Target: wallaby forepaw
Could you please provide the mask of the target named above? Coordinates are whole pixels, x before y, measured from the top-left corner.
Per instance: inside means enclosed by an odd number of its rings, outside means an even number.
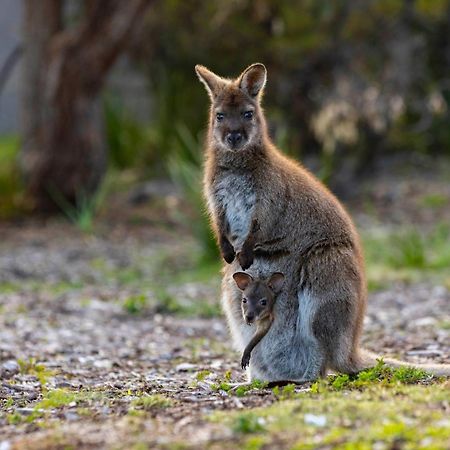
[[[241,367],[244,371],[249,365],[250,359],[250,354],[245,354],[242,356],[241,363]]]
[[[253,263],[254,259],[254,255],[252,250],[247,250],[247,252],[244,248],[244,250],[239,253],[238,253],[237,257],[240,265],[243,270],[247,270]]]
[[[230,264],[234,261],[235,257],[235,252],[233,247],[229,241],[224,241],[223,243],[222,241],[221,249],[222,255],[225,261],[229,264]]]

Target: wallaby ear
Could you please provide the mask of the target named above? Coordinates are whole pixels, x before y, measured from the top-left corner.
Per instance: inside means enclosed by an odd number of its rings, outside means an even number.
[[[237,272],[233,274],[233,277],[237,285],[240,290],[245,290],[248,286],[253,280],[253,279],[249,274],[242,272]]]
[[[283,285],[285,278],[284,274],[279,272],[277,272],[272,274],[268,282],[268,286],[271,288],[274,293],[279,293]]]
[[[266,82],[267,75],[267,71],[264,65],[260,63],[253,64],[243,71],[239,78],[239,87],[247,93],[252,97],[256,97],[261,91],[264,87]]]
[[[196,65],[195,68],[196,73],[199,79],[204,85],[211,99],[214,100],[220,87],[224,85],[225,81],[220,77],[205,67],[201,65]]]

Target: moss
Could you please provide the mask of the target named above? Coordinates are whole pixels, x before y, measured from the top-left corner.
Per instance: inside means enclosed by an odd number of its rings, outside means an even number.
[[[157,409],[162,409],[170,407],[174,405],[174,401],[172,399],[159,394],[152,395],[144,395],[132,401],[131,404],[132,408],[131,411],[138,409],[142,410],[149,411]]]
[[[448,385],[438,381],[425,385],[409,384],[413,378],[417,380],[422,375],[412,371],[396,372],[401,381],[395,379],[393,374],[388,376],[383,365],[367,374],[363,385],[358,386],[352,385],[356,380],[342,378],[344,387],[335,388],[331,385],[336,379],[326,381],[326,388],[293,394],[289,394],[289,399],[280,401],[268,407],[253,409],[244,413],[230,412],[217,413],[210,419],[225,424],[231,429],[239,441],[235,447],[245,447],[248,439],[240,435],[251,435],[266,448],[279,448],[306,449],[327,448],[350,449],[394,448],[401,444],[402,448],[448,448],[450,434],[444,405],[448,394]],[[324,421],[319,424],[305,418],[318,415]]]
[[[398,384],[412,384],[420,382],[428,382],[434,377],[421,369],[406,366],[394,369],[387,366],[380,359],[375,367],[365,370],[353,376],[345,374],[333,375],[324,380],[320,380],[314,383],[311,388],[313,392],[322,392],[328,390],[332,390],[339,391],[345,389],[360,389],[374,385],[392,386]]]
[[[79,394],[69,391],[62,389],[55,389],[57,390],[48,391],[45,395],[43,399],[35,406],[35,409],[48,409],[59,408],[68,405],[73,402],[80,398]]]
[[[206,377],[211,374],[211,371],[207,370],[202,370],[197,373],[195,377],[197,381],[201,381],[205,380]]]
[[[236,396],[240,397],[246,395],[248,392],[261,389],[266,389],[267,387],[267,383],[256,379],[251,382],[252,383],[242,385],[237,388],[235,392]]]

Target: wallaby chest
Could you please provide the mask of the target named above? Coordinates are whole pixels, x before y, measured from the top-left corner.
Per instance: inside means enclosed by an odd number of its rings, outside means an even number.
[[[244,172],[237,173],[229,170],[219,173],[211,187],[210,194],[212,197],[212,205],[215,214],[223,215],[226,235],[229,240],[234,246],[235,250],[239,250],[246,238],[250,230],[254,210],[256,202],[256,194],[255,183],[252,174]]]

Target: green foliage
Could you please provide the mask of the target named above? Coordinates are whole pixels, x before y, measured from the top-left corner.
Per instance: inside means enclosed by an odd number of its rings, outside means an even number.
[[[196,378],[197,381],[204,381],[207,376],[211,374],[211,371],[207,370],[202,370],[197,373],[195,378]]]
[[[241,397],[247,394],[248,392],[256,390],[266,389],[267,387],[267,383],[256,379],[254,380],[253,380],[249,383],[238,387],[235,391],[236,396]]]
[[[284,149],[297,156],[303,153],[320,154],[320,173],[327,182],[341,158],[356,158],[363,165],[394,151],[409,151],[449,154],[450,144],[449,114],[450,94],[446,80],[446,62],[449,0],[404,2],[396,0],[361,2],[316,0],[245,2],[231,2],[224,7],[221,2],[175,1],[157,3],[146,25],[143,42],[146,46],[138,45],[139,61],[147,70],[152,93],[155,98],[154,146],[169,155],[176,145],[173,134],[174,124],[187,123],[194,136],[205,128],[207,98],[193,71],[195,63],[202,63],[221,75],[232,76],[251,62],[262,61],[269,68],[269,87],[264,100],[275,140],[282,143]],[[336,96],[343,98],[343,104],[352,114],[337,114],[324,131],[323,138],[317,136],[312,125],[315,116],[336,100]],[[402,45],[403,60],[392,52],[393,45]],[[342,134],[335,132],[346,120],[348,125]],[[399,111],[391,117],[395,96]],[[417,52],[413,43],[416,38],[423,43]],[[328,136],[334,136],[332,147],[326,141]],[[355,132],[350,140],[348,130],[353,127]],[[412,53],[414,66],[406,61]],[[360,106],[369,97],[371,101]]]
[[[288,384],[288,385],[281,387],[277,386],[272,389],[273,394],[280,400],[286,400],[295,396],[295,384]]]
[[[123,306],[124,310],[130,314],[137,314],[141,312],[142,312],[146,305],[147,301],[147,299],[145,295],[135,295],[127,297],[124,301]]]
[[[167,408],[174,405],[174,401],[173,400],[160,394],[156,394],[148,395],[146,394],[132,401],[131,404],[132,408],[136,409],[140,409],[148,411]]]
[[[260,432],[264,430],[264,420],[260,417],[253,413],[242,413],[235,418],[232,427],[233,431],[239,433],[244,434],[255,433]]]
[[[313,384],[311,390],[315,393],[320,393],[324,391],[331,390],[337,391],[367,388],[373,385],[380,384],[384,386],[394,386],[398,384],[413,384],[428,381],[433,377],[422,369],[407,366],[394,369],[388,366],[380,359],[375,367],[365,370],[355,375],[342,374],[329,376],[326,380],[319,380]]]
[[[0,208],[0,218],[8,218],[23,213],[26,208],[23,183],[19,172],[18,163],[19,140],[17,136],[0,136],[0,193],[1,197]]]
[[[204,201],[202,194],[202,181],[201,146],[198,139],[193,135],[185,125],[179,125],[175,128],[176,146],[172,148],[172,152],[168,159],[168,170],[172,179],[179,187],[192,209],[192,213],[193,217],[186,217],[187,222],[190,226],[193,234],[201,246],[202,250],[202,254],[201,259],[205,262],[214,261],[218,259],[218,250],[207,218]]]
[[[435,380],[426,384],[404,384],[399,382],[386,384],[375,380],[364,388],[337,390],[331,387],[328,380],[326,389],[322,388],[319,394],[313,391],[303,391],[291,398],[265,407],[255,408],[248,412],[226,411],[214,415],[210,420],[228,426],[234,434],[233,443],[236,448],[246,447],[249,434],[258,433],[251,437],[257,437],[255,445],[260,444],[265,448],[287,448],[299,450],[322,448],[352,449],[393,448],[400,443],[406,448],[447,448],[450,436],[445,409],[440,406],[448,397],[446,382]],[[319,426],[309,420],[308,416],[320,417],[323,423]],[[373,377],[382,376],[384,369],[381,365],[373,373]]]
[[[71,403],[77,400],[77,393],[72,392],[62,389],[56,389],[47,392],[44,398],[35,406],[35,410],[46,409],[53,409],[58,408],[69,405]]]
[[[77,227],[81,231],[85,233],[91,233],[93,230],[95,217],[104,202],[108,192],[111,181],[111,173],[109,173],[103,181],[99,189],[93,194],[89,194],[83,191],[78,192],[75,202],[75,205],[71,204],[62,194],[62,193],[55,189],[51,189],[49,193],[53,200],[58,206],[69,221]]]
[[[46,384],[49,377],[55,375],[55,371],[49,369],[42,364],[37,363],[36,358],[28,358],[30,359],[27,361],[18,358],[18,362],[21,374],[25,374],[34,376],[38,379],[42,386]]]
[[[426,232],[420,232],[414,228],[403,228],[391,231],[363,232],[363,242],[369,278],[369,287],[376,288],[383,287],[386,283],[397,280],[408,281],[424,278],[446,283],[447,271],[450,261],[450,224],[443,223],[435,226],[433,230]]]
[[[155,156],[152,152],[150,135],[151,131],[148,126],[141,125],[125,107],[118,97],[109,94],[104,97],[104,112],[106,139],[110,158],[109,162],[115,169],[123,169],[142,166],[146,164],[151,167],[154,162]]]

